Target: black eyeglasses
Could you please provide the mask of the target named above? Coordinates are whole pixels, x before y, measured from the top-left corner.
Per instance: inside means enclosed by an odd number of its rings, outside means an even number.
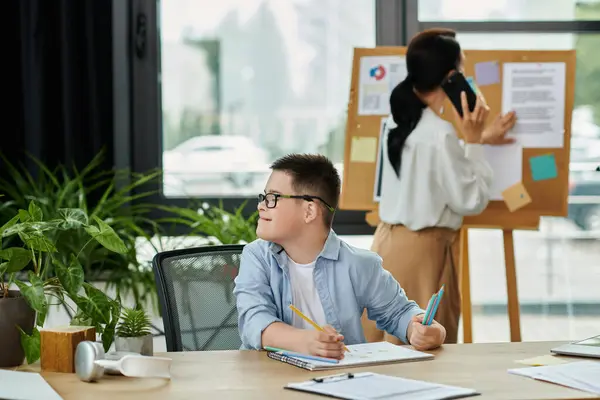
[[[277,204],[278,198],[301,199],[307,201],[311,201],[318,200],[322,202],[326,207],[329,211],[334,212],[335,208],[331,206],[321,198],[317,196],[303,195],[287,195],[276,193],[269,193],[265,194],[259,194],[258,199],[259,203],[264,201],[267,208],[275,208]]]

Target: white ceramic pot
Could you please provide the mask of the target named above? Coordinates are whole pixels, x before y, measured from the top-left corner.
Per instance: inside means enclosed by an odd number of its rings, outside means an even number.
[[[116,337],[115,342],[115,350],[119,352],[132,352],[147,356],[153,356],[153,336],[149,334],[141,337]]]

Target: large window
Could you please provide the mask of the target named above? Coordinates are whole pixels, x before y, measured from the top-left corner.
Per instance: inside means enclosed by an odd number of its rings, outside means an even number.
[[[319,152],[325,154],[341,167],[343,157],[346,111],[349,92],[353,47],[371,47],[375,45],[375,0],[293,0],[277,1],[255,0],[166,0],[161,2],[161,40],[164,194],[168,197],[247,197],[262,191],[269,171],[268,165],[276,158],[290,152]]]
[[[501,0],[491,1],[469,0],[418,0],[418,16],[420,21],[551,21],[574,20],[595,20],[599,18],[599,12],[594,13],[594,6],[600,2],[596,0]],[[589,12],[580,12],[586,9],[592,10]]]

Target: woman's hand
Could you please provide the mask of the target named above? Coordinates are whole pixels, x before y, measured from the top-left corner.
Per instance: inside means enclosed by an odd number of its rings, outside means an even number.
[[[458,123],[461,127],[466,143],[481,143],[486,120],[489,113],[489,108],[482,97],[478,94],[474,110],[470,112],[465,92],[461,92],[461,99],[463,114],[462,119],[454,107],[453,109]]]
[[[500,145],[514,143],[515,139],[506,137],[507,132],[514,127],[517,119],[514,110],[504,115],[499,114],[494,120],[491,125],[484,130],[481,137],[481,144]]]

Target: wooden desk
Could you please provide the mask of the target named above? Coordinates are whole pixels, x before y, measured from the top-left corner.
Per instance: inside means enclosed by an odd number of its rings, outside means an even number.
[[[79,382],[75,374],[43,373],[44,377],[65,400],[108,399],[112,400],[197,399],[310,399],[312,395],[282,389],[285,384],[350,370],[355,371],[366,370],[386,374],[478,389],[483,394],[474,399],[577,399],[600,398],[591,394],[523,377],[508,374],[506,369],[524,366],[513,361],[548,354],[550,348],[561,343],[553,342],[518,342],[514,343],[470,344],[447,345],[433,352],[436,356],[434,360],[418,362],[320,372],[311,372],[269,359],[264,352],[246,351],[168,353],[173,359],[171,382],[155,379],[137,379],[118,376],[109,376],[96,383]]]

